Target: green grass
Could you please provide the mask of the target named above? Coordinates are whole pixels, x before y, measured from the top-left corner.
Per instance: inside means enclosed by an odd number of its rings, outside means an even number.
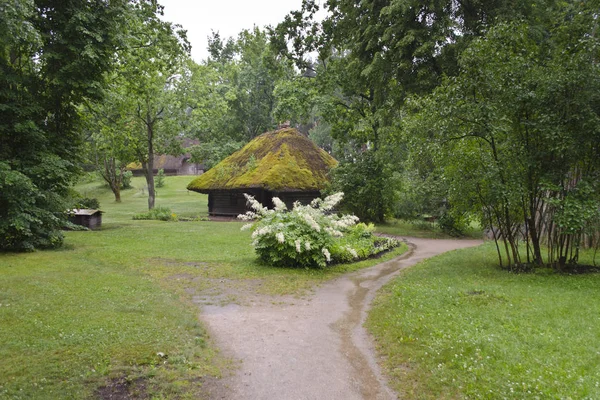
[[[135,176],[132,180],[133,188],[121,191],[122,203],[115,203],[113,194],[106,186],[97,181],[79,185],[75,188],[85,197],[96,197],[100,202],[101,209],[105,212],[103,223],[109,223],[129,224],[134,214],[148,212],[147,199],[147,192],[145,178]],[[165,181],[165,186],[157,189],[156,206],[170,207],[179,217],[193,218],[207,216],[207,196],[192,192],[186,189],[187,184],[192,180],[193,176],[166,176]]]
[[[197,318],[198,308],[191,300],[194,295],[227,295],[227,301],[244,302],[241,292],[250,291],[275,296],[285,294],[299,296],[310,291],[315,285],[343,273],[372,265],[402,253],[406,247],[388,253],[382,259],[335,266],[324,270],[280,269],[258,263],[250,243],[250,233],[239,231],[243,223],[199,221],[173,222],[133,220],[132,216],[147,209],[147,199],[140,189],[144,186],[143,178],[133,178],[134,189],[122,191],[122,203],[115,203],[109,190],[97,182],[80,185],[77,189],[86,196],[98,198],[104,214],[102,230],[66,232],[65,247],[56,251],[42,251],[25,254],[0,254],[0,398],[78,399],[95,396],[99,387],[126,378],[125,389],[152,398],[196,397],[202,395],[202,377],[220,374],[223,360],[217,355]],[[192,177],[166,177],[166,186],[158,190],[157,205],[169,207],[180,217],[192,218],[206,216],[207,200],[205,195],[188,192],[185,187]],[[167,359],[157,356],[159,352],[167,354]]]
[[[368,328],[375,336],[378,350],[384,357],[385,368],[395,389],[406,399],[500,398],[515,399],[598,399],[600,395],[600,274],[574,275],[560,275],[544,269],[532,274],[513,274],[499,270],[493,242],[480,247],[451,252],[424,262],[403,272],[393,283],[386,286],[377,298],[367,321]]]

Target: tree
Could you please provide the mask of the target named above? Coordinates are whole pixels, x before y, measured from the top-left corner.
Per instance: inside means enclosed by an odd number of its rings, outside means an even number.
[[[483,225],[488,226],[496,240],[500,264],[513,270],[547,263],[559,269],[578,261],[578,252],[586,233],[598,232],[597,219],[600,207],[600,78],[597,29],[597,8],[579,2],[554,11],[554,24],[541,27],[525,23],[503,23],[491,28],[485,37],[474,41],[460,58],[460,75],[446,80],[432,95],[422,100],[420,111],[409,124],[409,132],[423,142],[427,141],[438,156],[436,161],[443,169],[443,175],[449,184],[449,199],[454,205],[479,216]],[[548,254],[543,257],[542,244],[548,245]],[[525,245],[525,255],[519,244],[522,240]]]
[[[17,2],[1,0],[0,43],[0,249],[28,250],[57,246],[63,242],[60,230],[66,218],[68,188],[77,175],[81,141],[77,108],[86,100],[100,98],[105,74],[111,67],[112,56],[120,43],[122,18],[126,5],[125,1],[113,1],[109,3],[99,0],[85,1],[26,0]]]
[[[122,92],[123,101],[127,103],[124,107],[133,114],[127,135],[130,139],[128,144],[134,151],[137,159],[142,165],[148,189],[148,209],[155,207],[154,158],[157,148],[162,153],[178,153],[180,144],[174,139],[184,129],[180,122],[184,117],[184,106],[180,100],[185,97],[176,91],[183,72],[185,63],[190,48],[186,38],[185,31],[170,23],[161,20],[163,7],[153,1],[136,3],[128,16],[130,29],[125,46],[117,56],[116,80],[118,87],[113,88],[115,96]]]
[[[484,33],[489,26],[499,20],[516,18],[545,18],[543,12],[550,0],[534,4],[509,0],[468,1],[434,0],[430,1],[402,0],[391,1],[373,0],[357,2],[349,0],[330,0],[323,5],[330,15],[320,22],[313,20],[319,6],[315,0],[304,0],[302,10],[290,13],[273,31],[273,45],[296,62],[299,69],[313,68],[324,100],[322,115],[332,127],[332,135],[337,141],[355,145],[354,152],[373,152],[369,159],[389,160],[389,142],[399,143],[399,122],[404,116],[403,109],[407,95],[428,93],[440,84],[444,75],[456,76],[458,55],[476,37]],[[389,208],[384,192],[371,194],[379,209]],[[388,162],[388,168],[376,169],[381,172],[401,169],[401,165]],[[307,56],[316,52],[319,57],[317,64],[309,62]],[[388,180],[390,175],[371,177],[377,180]],[[345,156],[346,162],[354,162],[355,158]],[[356,174],[367,169],[355,168]]]
[[[211,83],[215,91],[226,104],[226,111],[219,120],[215,121],[219,126],[219,131],[231,139],[247,141],[275,127],[277,122],[274,118],[273,112],[275,104],[274,90],[278,83],[286,80],[294,75],[290,63],[280,57],[269,47],[268,37],[265,31],[256,27],[252,30],[243,30],[235,40],[229,39],[225,42],[216,33],[211,40],[209,48],[211,56],[204,62],[204,68],[211,69],[214,78]]]
[[[190,63],[189,74],[183,78],[187,93],[186,102],[189,108],[189,117],[186,128],[187,135],[200,140],[201,144],[194,151],[195,157],[205,157],[201,160],[208,168],[257,135],[276,128],[278,118],[275,114],[276,97],[275,87],[295,75],[290,62],[276,54],[268,45],[268,37],[265,31],[256,27],[251,30],[243,30],[236,38],[222,39],[218,32],[209,37],[209,58],[200,64]]]
[[[137,139],[131,135],[134,124],[134,112],[131,108],[131,103],[127,99],[117,75],[113,73],[111,81],[108,85],[104,99],[100,101],[89,104],[81,110],[83,121],[83,130],[86,135],[88,158],[105,181],[109,186],[115,197],[116,203],[121,201],[120,193],[123,186],[123,177],[127,164],[136,160],[133,144]]]

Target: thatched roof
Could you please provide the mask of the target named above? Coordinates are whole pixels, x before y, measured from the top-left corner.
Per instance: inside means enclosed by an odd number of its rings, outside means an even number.
[[[337,165],[337,161],[326,152],[318,147],[308,138],[292,128],[286,128],[275,131],[265,133],[255,138],[244,147],[225,159],[208,171],[191,182],[187,188],[194,191],[205,193],[217,190],[259,188],[278,192],[301,191],[317,191],[323,189],[328,182],[327,174],[331,168]]]
[[[188,160],[191,155],[188,150],[185,154],[176,156],[171,155],[159,154],[160,155],[155,154],[153,160],[153,169],[158,170],[162,169],[166,171],[169,170],[178,170],[183,167],[184,162]],[[189,148],[200,143],[197,139],[182,138],[180,141],[181,146],[184,151]],[[140,162],[132,162],[127,165],[127,169],[133,171],[142,169],[142,166]]]

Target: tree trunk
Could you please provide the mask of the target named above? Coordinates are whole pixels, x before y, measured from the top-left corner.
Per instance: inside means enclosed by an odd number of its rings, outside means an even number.
[[[153,171],[154,167],[153,160],[154,162],[153,137],[153,124],[147,124],[147,131],[148,153],[148,158],[146,170],[145,172],[148,189],[148,209],[150,210],[155,207],[155,188]]]
[[[117,162],[114,158],[104,159],[104,171],[100,171],[104,179],[108,184],[115,197],[115,202],[121,203],[120,189],[122,181],[122,170],[117,168]]]

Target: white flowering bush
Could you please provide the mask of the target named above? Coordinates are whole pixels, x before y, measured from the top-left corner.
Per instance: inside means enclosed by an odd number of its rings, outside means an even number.
[[[370,252],[355,248],[352,244],[361,242],[351,238],[366,239],[365,235],[372,237],[371,231],[365,230],[366,225],[362,224],[357,225],[358,217],[351,215],[338,216],[330,211],[342,200],[343,193],[337,193],[323,199],[316,199],[308,205],[303,205],[295,202],[292,210],[288,210],[285,204],[277,197],[273,198],[274,209],[266,208],[250,195],[245,195],[252,210],[237,217],[250,222],[241,229],[251,229],[254,249],[262,260],[272,265],[291,267],[324,267],[329,263],[353,260],[370,256]]]

